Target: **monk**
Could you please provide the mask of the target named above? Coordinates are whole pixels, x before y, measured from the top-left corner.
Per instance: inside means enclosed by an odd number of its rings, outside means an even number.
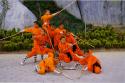
[[[83,52],[79,47],[76,40],[75,39],[72,33],[71,32],[67,32],[66,35],[66,42],[67,42],[73,45],[72,48],[73,52],[79,55],[79,56],[83,56],[85,54]]]
[[[66,38],[64,36],[60,39],[62,40],[60,41],[58,46],[59,50],[59,60],[61,60],[67,63],[71,62],[72,61],[79,61],[81,59],[77,56],[76,55],[72,50],[72,45],[66,42]]]
[[[38,74],[45,74],[47,72],[54,72],[59,73],[61,72],[57,71],[55,67],[56,63],[54,58],[54,54],[51,52],[49,52],[44,59],[43,61],[42,59],[38,65],[36,65],[35,69]]]
[[[52,18],[53,17],[60,13],[61,12],[57,12],[53,14],[51,14],[49,10],[46,10],[44,15],[42,17],[41,15],[41,20],[43,23],[43,25],[48,25],[46,26],[50,25],[50,21]],[[50,27],[49,26],[49,28],[50,28]]]
[[[44,15],[42,17],[41,15],[41,20],[43,24],[42,27],[50,36],[50,37],[54,36],[52,33],[52,29],[50,25],[50,20],[55,16],[60,13],[58,12],[57,12],[53,14],[51,14],[49,10],[46,10]]]
[[[50,41],[52,45],[53,41],[53,37],[54,37],[53,29],[50,25],[50,20],[55,16],[60,13],[58,12],[57,12],[53,14],[51,14],[49,10],[46,10],[44,15],[42,17],[41,15],[41,20],[43,24],[42,27],[45,31],[49,37],[49,41]]]
[[[40,29],[38,23],[36,20],[34,23],[34,26],[33,27],[24,29],[22,32],[28,32],[32,33],[33,41],[33,48],[32,49],[23,60],[21,63],[23,66],[25,63],[26,59],[27,59],[37,54],[41,54],[42,55],[49,51],[53,52],[52,51],[52,50],[46,47],[46,44],[49,44],[51,47],[51,43],[48,41],[48,37],[45,33],[43,29],[42,31],[41,27]]]
[[[64,29],[64,25],[62,24],[58,27],[60,28],[56,28],[55,30],[54,43],[54,47],[57,51],[58,49],[58,45],[60,41],[61,36],[65,35],[66,34],[66,30]]]
[[[87,70],[94,73],[98,74],[101,73],[101,67],[100,62],[95,56],[94,57],[92,53],[93,53],[90,49],[89,52],[86,54],[85,58],[79,60],[79,63],[84,66],[85,65],[87,65]]]

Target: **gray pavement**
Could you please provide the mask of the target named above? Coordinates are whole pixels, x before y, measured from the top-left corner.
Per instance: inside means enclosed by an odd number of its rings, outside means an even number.
[[[68,79],[65,77],[61,75],[59,75],[52,73],[48,73],[44,75],[40,75],[38,74],[34,71],[34,67],[33,58],[32,58],[28,60],[26,65],[21,67],[20,62],[25,55],[26,55],[25,53],[21,54],[15,53],[0,54],[0,82],[32,82],[49,83],[125,83],[125,51],[114,51],[106,52],[108,51],[103,51],[101,52],[95,52],[94,54],[101,60],[102,64],[103,72],[100,74],[96,74],[85,72],[82,75],[80,79],[76,79],[72,80]],[[67,70],[63,72],[67,73],[67,74],[72,77],[76,77],[76,76],[80,75],[80,71],[72,70],[73,71],[68,70],[67,72]]]

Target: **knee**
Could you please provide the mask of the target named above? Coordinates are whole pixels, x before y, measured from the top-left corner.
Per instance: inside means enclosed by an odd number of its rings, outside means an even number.
[[[62,53],[60,53],[59,56],[59,60],[63,60],[63,56],[64,57]]]

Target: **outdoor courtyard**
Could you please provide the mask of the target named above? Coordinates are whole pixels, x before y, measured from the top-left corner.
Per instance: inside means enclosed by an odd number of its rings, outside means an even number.
[[[34,69],[35,64],[33,63],[34,59],[32,58],[27,61],[26,65],[22,66],[20,63],[22,59],[26,54],[27,53],[1,53],[0,56],[0,82],[32,82],[49,83],[125,83],[125,71],[124,73],[125,67],[125,51],[98,51],[94,53],[100,60],[102,64],[102,73],[100,74],[94,74],[86,72],[83,73],[80,79],[75,78],[76,76],[77,78],[79,74],[80,75],[81,72],[76,70],[64,70],[63,72],[65,73],[72,78],[73,78],[75,79],[73,80],[67,78],[62,75],[58,75],[53,73],[47,73],[44,75],[40,75],[35,72]]]

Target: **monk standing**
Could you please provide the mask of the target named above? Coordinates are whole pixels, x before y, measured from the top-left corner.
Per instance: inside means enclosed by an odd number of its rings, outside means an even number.
[[[43,25],[50,25],[50,21],[52,18],[53,17],[57,15],[58,14],[60,13],[58,12],[57,12],[53,14],[51,14],[49,10],[46,10],[44,15],[42,17],[41,15],[41,20],[43,23]]]
[[[53,39],[54,35],[52,27],[50,25],[50,20],[55,16],[61,12],[57,12],[53,14],[51,14],[49,10],[46,10],[43,16],[41,16],[41,20],[43,24],[42,27],[46,32],[49,38],[49,40],[51,43],[52,45],[53,43]],[[54,47],[53,46],[53,48],[54,48]]]
[[[45,31],[49,33],[50,37],[52,36],[52,31],[51,33],[52,29],[50,25],[50,20],[55,16],[60,13],[58,12],[57,12],[53,14],[51,14],[49,10],[46,10],[44,15],[42,17],[41,15],[41,20],[43,24],[42,27]]]

